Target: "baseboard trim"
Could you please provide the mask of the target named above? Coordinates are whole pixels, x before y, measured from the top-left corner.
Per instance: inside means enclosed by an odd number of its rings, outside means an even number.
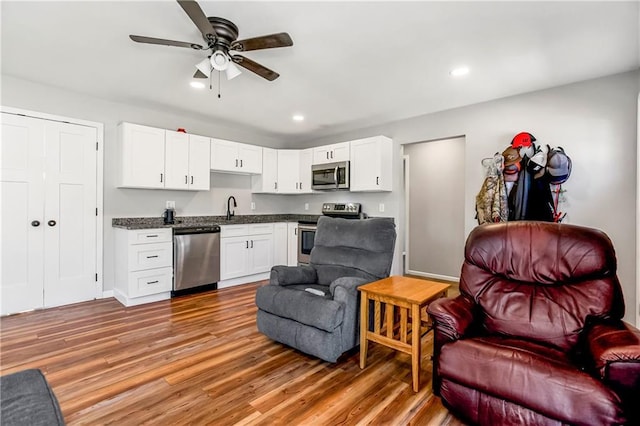
[[[455,282],[459,282],[459,277],[456,277],[444,275],[429,273],[427,273],[419,271],[408,270],[406,273],[409,275],[414,275],[427,278],[430,278],[442,280]]]
[[[269,278],[271,272],[264,272],[266,273],[255,274],[253,275],[234,278],[232,279],[222,280],[218,282],[218,289],[226,288],[238,285],[250,283],[252,282],[265,280]]]
[[[102,291],[102,298],[108,298],[115,297],[114,295],[114,291],[112,290]]]

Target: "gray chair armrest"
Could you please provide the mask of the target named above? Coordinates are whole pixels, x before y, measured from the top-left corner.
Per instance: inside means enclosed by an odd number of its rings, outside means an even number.
[[[315,268],[306,265],[300,266],[287,266],[280,265],[272,267],[270,275],[270,280],[269,284],[283,286],[295,284],[313,284],[317,282],[317,274]]]
[[[329,289],[331,294],[335,297],[343,298],[342,294],[346,295],[347,294],[353,296],[357,296],[357,287],[358,287],[371,281],[365,278],[357,277],[340,277],[332,282]],[[345,292],[341,292],[339,291],[337,295],[335,290],[339,287]]]

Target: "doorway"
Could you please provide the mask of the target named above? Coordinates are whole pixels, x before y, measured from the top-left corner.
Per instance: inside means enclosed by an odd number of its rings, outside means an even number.
[[[457,281],[464,256],[464,183],[465,137],[454,138],[422,142],[404,145],[405,165],[405,192],[406,224],[405,243],[405,271],[409,274],[439,279]]]

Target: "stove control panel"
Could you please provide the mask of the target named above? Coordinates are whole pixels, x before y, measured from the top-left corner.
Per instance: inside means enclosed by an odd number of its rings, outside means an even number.
[[[361,212],[361,203],[324,203],[322,209],[322,213],[326,215],[332,216],[359,216]]]

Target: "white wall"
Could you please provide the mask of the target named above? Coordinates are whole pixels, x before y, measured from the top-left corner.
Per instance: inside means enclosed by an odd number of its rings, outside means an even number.
[[[573,161],[572,177],[564,186],[568,202],[562,207],[568,214],[565,222],[603,229],[611,238],[616,248],[618,260],[618,274],[623,288],[627,308],[625,319],[630,322],[636,321],[636,256],[635,237],[636,233],[637,101],[640,87],[639,72],[635,71],[436,113],[316,140],[305,141],[306,146],[337,142],[380,134],[393,138],[395,146],[422,141],[449,138],[462,135],[466,136],[465,164],[465,236],[476,226],[474,203],[482,182],[481,159],[505,148],[514,135],[522,131],[529,131],[542,143],[564,147]],[[387,197],[387,204],[394,204],[387,211],[400,219],[400,230],[404,229],[400,179],[395,179],[393,194]],[[401,158],[394,156],[395,173],[400,170]]]
[[[222,214],[225,197],[234,194],[239,202],[238,213],[249,213],[249,199],[257,203],[256,213],[318,213],[324,201],[353,201],[362,203],[364,211],[372,215],[395,217],[399,232],[398,247],[403,247],[404,219],[404,199],[402,175],[402,144],[461,136],[466,136],[465,165],[465,236],[475,227],[474,198],[482,182],[481,158],[503,149],[517,132],[530,131],[543,143],[564,147],[573,160],[573,174],[567,185],[567,222],[601,228],[612,238],[618,254],[619,274],[627,304],[626,320],[634,322],[636,317],[636,254],[635,243],[637,103],[640,84],[639,72],[635,71],[423,116],[301,143],[301,148],[383,134],[394,139],[393,164],[393,193],[357,193],[335,192],[317,195],[291,196],[251,195],[249,177],[212,174],[213,191],[201,193],[119,189],[115,188],[116,140],[116,124],[125,121],[172,129],[183,127],[191,133],[213,136],[277,148],[282,146],[279,140],[263,137],[254,131],[189,117],[179,112],[158,111],[98,99],[2,75],[0,105],[101,122],[105,124],[105,173],[104,192],[105,236],[104,283],[107,290],[113,287],[113,233],[110,225],[112,217],[161,215],[165,200],[176,200],[179,215]],[[401,250],[397,250],[393,273],[401,273]],[[385,203],[385,213],[378,213],[378,203]],[[309,203],[309,211],[304,211],[304,203]]]

